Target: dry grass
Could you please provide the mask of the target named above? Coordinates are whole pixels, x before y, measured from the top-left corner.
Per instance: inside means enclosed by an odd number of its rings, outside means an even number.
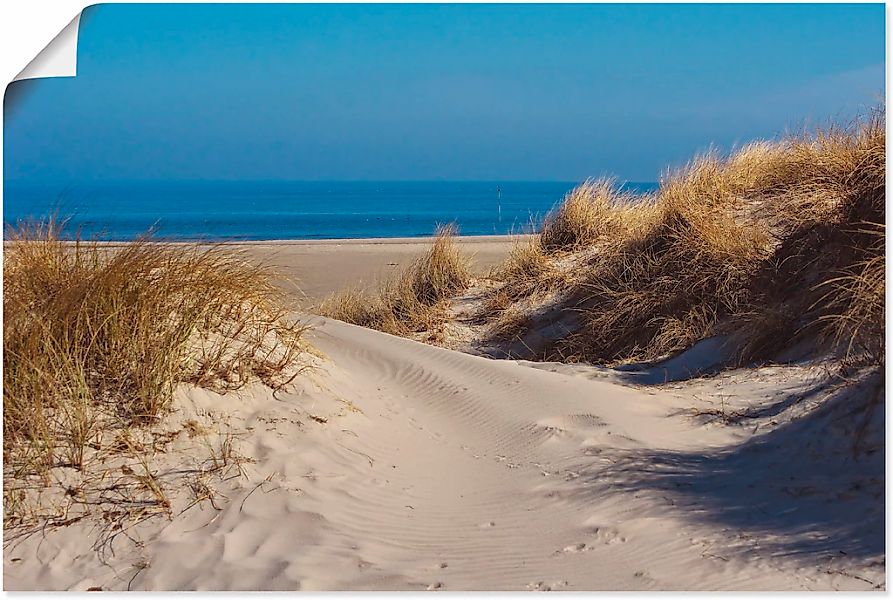
[[[832,336],[835,344],[845,345],[846,357],[864,355],[873,363],[884,364],[885,288],[885,260],[883,248],[878,248],[875,256],[854,265],[854,272],[828,281],[826,284],[833,287],[831,303],[839,306],[841,310],[819,317],[829,322],[828,331]],[[884,239],[883,232],[879,232],[878,244],[883,245]]]
[[[616,219],[619,215],[616,210],[628,205],[634,198],[630,194],[622,193],[611,179],[588,180],[567,194],[562,203],[545,218],[540,235],[540,246],[546,252],[554,252],[562,250],[574,250],[593,243],[621,222]]]
[[[318,314],[350,323],[382,331],[391,332],[389,319],[392,315],[383,302],[382,294],[374,295],[359,287],[352,286],[341,290],[324,299],[316,309]]]
[[[491,278],[505,283],[499,289],[498,295],[502,297],[487,304],[495,310],[499,310],[497,305],[506,298],[517,300],[531,295],[538,291],[545,291],[561,282],[561,270],[557,269],[553,259],[546,251],[543,246],[539,235],[518,238],[513,244],[508,256],[503,264],[492,270]]]
[[[528,279],[538,279],[551,270],[552,264],[542,245],[540,236],[525,236],[515,240],[505,262],[494,270],[493,276],[498,279],[505,280]]]
[[[649,222],[638,235],[626,235],[604,245],[595,264],[580,287],[578,306],[584,316],[582,329],[568,339],[558,343],[557,349],[562,356],[581,355],[588,359],[608,363],[620,361],[653,359],[681,349],[711,334],[719,316],[735,312],[745,299],[744,287],[757,262],[766,251],[768,240],[756,227],[738,223],[718,207],[682,195],[679,189],[691,180],[698,185],[704,163],[697,162],[673,178],[673,192],[648,209]]]
[[[395,277],[383,283],[376,293],[367,293],[355,288],[349,288],[333,295],[323,301],[316,310],[319,314],[347,322],[397,335],[407,335],[434,329],[446,319],[446,311],[449,299],[467,288],[471,279],[468,260],[461,255],[454,242],[455,228],[450,225],[438,228],[431,248]]]
[[[529,315],[515,306],[512,305],[499,312],[490,329],[490,334],[496,338],[511,342],[521,338],[526,331],[530,328],[532,321]]]
[[[619,193],[609,180],[587,181],[567,196],[562,206],[546,219],[539,241],[514,252],[499,272],[506,282],[493,300],[501,315],[513,312],[508,300],[524,296],[558,260],[588,271],[559,298],[566,311],[580,311],[582,328],[543,351],[546,358],[610,363],[658,359],[712,335],[733,333],[738,339],[741,362],[769,360],[803,340],[822,349],[838,351],[855,360],[882,361],[884,342],[884,253],[885,117],[879,112],[846,128],[834,127],[816,133],[751,144],[724,158],[714,151],[663,177],[657,195],[634,199]]]
[[[287,318],[288,305],[266,269],[251,266],[217,248],[203,248],[196,245],[156,243],[143,239],[115,248],[81,241],[63,242],[56,222],[8,230],[4,262],[3,397],[5,473],[17,476],[62,465],[83,468],[85,450],[100,428],[137,426],[152,423],[168,409],[176,386],[191,383],[221,391],[236,389],[254,378],[275,389],[288,385],[302,369],[302,325]]]
[[[401,280],[402,286],[410,290],[417,301],[423,304],[430,305],[466,289],[471,279],[468,259],[462,256],[454,242],[456,228],[452,224],[437,228],[431,249],[416,261]]]
[[[811,137],[799,136],[780,142],[778,151],[786,160],[775,159],[764,184],[770,191],[764,192],[763,209],[774,239],[773,253],[759,265],[757,275],[750,281],[750,307],[733,325],[742,325],[747,334],[767,340],[761,351],[742,354],[742,361],[761,360],[802,341],[814,340],[856,362],[882,363],[884,342],[885,236],[885,117],[880,111],[849,128],[830,128]]]

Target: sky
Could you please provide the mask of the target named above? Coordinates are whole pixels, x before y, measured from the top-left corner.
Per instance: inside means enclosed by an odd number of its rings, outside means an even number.
[[[7,88],[4,105],[4,178],[7,183],[142,180],[578,180],[610,174],[626,181],[656,181],[661,172],[712,146],[725,150],[748,141],[847,119],[882,101],[885,85],[885,16],[883,4],[709,5],[225,5],[120,5],[90,6],[80,20],[77,77],[19,81]]]

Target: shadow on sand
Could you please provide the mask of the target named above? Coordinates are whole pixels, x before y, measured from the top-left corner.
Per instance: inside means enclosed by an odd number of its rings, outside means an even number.
[[[884,373],[872,372],[844,385],[823,388],[829,396],[816,407],[742,443],[707,455],[668,451],[620,451],[610,456],[614,465],[583,473],[574,482],[578,494],[596,494],[607,490],[638,493],[650,491],[668,501],[669,515],[697,522],[709,521],[725,529],[731,547],[756,545],[775,556],[799,557],[814,564],[819,560],[845,557],[863,562],[884,559],[885,546],[884,445]],[[749,416],[739,423],[744,429],[758,426],[782,411],[774,409],[765,414]],[[786,409],[792,405],[789,397],[777,408]]]

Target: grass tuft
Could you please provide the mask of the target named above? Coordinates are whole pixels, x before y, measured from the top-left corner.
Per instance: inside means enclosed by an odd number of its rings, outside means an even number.
[[[3,380],[4,457],[20,473],[37,472],[62,464],[82,468],[85,449],[101,428],[111,423],[122,428],[152,423],[169,409],[175,388],[185,382],[222,391],[236,389],[255,379],[277,390],[288,385],[302,369],[303,325],[287,317],[289,310],[284,294],[272,284],[272,275],[265,268],[252,266],[218,248],[154,242],[146,238],[118,246],[62,238],[60,224],[51,222],[8,229],[5,241],[4,279]]]
[[[377,293],[367,293],[353,287],[343,290],[325,299],[317,308],[317,312],[324,316],[398,335],[405,335],[434,329],[446,319],[446,307],[449,299],[467,288],[471,280],[468,260],[461,255],[454,242],[456,230],[452,224],[437,229],[431,248],[395,277],[382,283]]]
[[[540,243],[543,250],[550,253],[562,250],[574,250],[593,243],[614,225],[614,207],[626,204],[632,197],[620,192],[612,179],[598,179],[586,181],[568,193],[558,207],[546,216],[541,230]]]

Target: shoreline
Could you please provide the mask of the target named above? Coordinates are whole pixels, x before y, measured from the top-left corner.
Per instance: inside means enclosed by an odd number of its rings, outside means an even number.
[[[228,241],[218,243],[224,245],[251,245],[255,246],[270,245],[306,245],[313,246],[336,245],[397,245],[426,244],[434,240],[434,235],[429,236],[405,237],[358,238],[293,239]],[[464,236],[456,235],[454,239],[459,244],[501,243],[531,236],[536,234],[528,233],[514,234],[475,235]]]
[[[434,239],[434,235],[413,237],[400,236],[396,237],[336,238],[292,239],[248,240],[206,240],[200,239],[186,240],[182,239],[168,240],[161,238],[150,238],[149,242],[185,245],[194,244],[206,246],[318,246],[335,245],[340,246],[351,245],[410,245],[428,244]],[[488,243],[504,243],[537,235],[533,233],[508,233],[506,234],[478,235],[463,235],[457,234],[454,238],[459,245],[470,245]],[[97,240],[98,244],[111,247],[127,245],[138,240]],[[78,240],[71,239],[61,240],[69,244],[74,244]],[[4,238],[3,243],[7,245],[16,241]],[[92,243],[91,239],[82,239],[80,243]]]

